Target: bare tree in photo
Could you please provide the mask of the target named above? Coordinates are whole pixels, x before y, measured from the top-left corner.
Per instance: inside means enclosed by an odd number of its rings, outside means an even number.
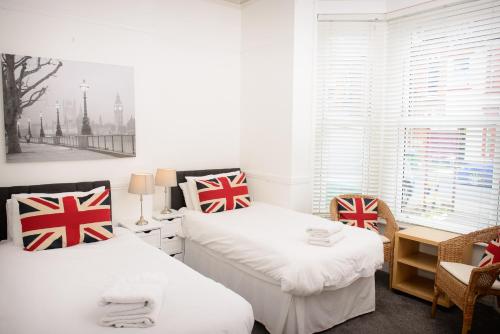
[[[51,58],[43,62],[40,57],[36,57],[36,62],[30,67],[29,61],[34,58],[29,56],[19,57],[16,61],[16,56],[11,54],[2,54],[2,78],[4,102],[5,126],[7,137],[7,153],[22,153],[17,131],[17,123],[22,114],[23,110],[37,102],[47,91],[47,86],[42,86],[43,83],[56,74],[63,64],[59,61],[54,62]],[[45,71],[47,73],[32,83],[30,77],[37,73],[44,73],[40,71]]]

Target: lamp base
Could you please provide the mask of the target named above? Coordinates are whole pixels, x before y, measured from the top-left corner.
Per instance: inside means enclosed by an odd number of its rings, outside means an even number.
[[[148,221],[143,218],[145,217],[141,216],[139,220],[134,224],[139,225],[147,225],[148,223]]]
[[[165,214],[165,215],[173,213],[173,211],[171,209],[165,208],[161,211],[161,214]]]

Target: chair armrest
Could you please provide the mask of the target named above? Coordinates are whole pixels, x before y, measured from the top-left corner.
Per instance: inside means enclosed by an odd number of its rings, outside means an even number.
[[[331,200],[330,205],[330,216],[331,220],[335,220],[334,221],[338,220],[338,216],[337,201],[336,197],[335,197]]]
[[[473,291],[480,293],[484,293],[490,289],[497,278],[500,272],[500,263],[496,263],[496,264],[484,266],[485,267],[479,267],[472,270],[471,275],[469,281],[469,288]]]
[[[462,235],[464,236],[459,236],[440,243],[438,249],[438,263],[442,261],[464,263],[465,259],[465,253],[468,241],[467,235]]]
[[[399,226],[395,218],[387,204],[382,200],[379,200],[379,208],[378,213],[379,217],[383,218],[386,222],[384,233],[385,236],[392,242],[394,242],[395,233],[399,230]]]
[[[465,263],[470,259],[473,244],[480,242],[488,242],[495,238],[500,232],[500,226],[494,226],[473,232],[450,239],[439,244],[438,261],[443,261]]]

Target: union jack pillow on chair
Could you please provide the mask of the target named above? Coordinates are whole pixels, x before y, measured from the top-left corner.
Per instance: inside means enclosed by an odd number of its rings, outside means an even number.
[[[345,224],[367,229],[378,233],[378,228],[377,224],[378,214],[377,209],[378,203],[378,199],[360,198],[345,198],[337,197],[339,220]]]
[[[195,180],[196,183],[201,210],[205,213],[212,213],[244,208],[250,206],[250,198],[246,181],[246,177],[245,173],[240,173],[236,175],[224,176],[206,180]]]
[[[111,221],[110,196],[109,189],[103,192],[95,193],[80,197],[68,196],[60,198],[46,197],[40,197],[18,198],[23,242],[26,251],[31,251],[69,247],[79,244],[107,240],[113,236],[113,230]]]
[[[485,249],[483,256],[478,266],[482,267],[500,262],[500,232],[496,239],[490,241]],[[500,281],[500,276],[496,279]]]

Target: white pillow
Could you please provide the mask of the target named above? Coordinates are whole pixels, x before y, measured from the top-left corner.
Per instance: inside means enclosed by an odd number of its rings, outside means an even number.
[[[189,194],[191,203],[193,210],[197,211],[201,211],[195,180],[204,180],[211,179],[215,176],[211,174],[209,175],[202,176],[196,177],[191,177],[187,176],[186,178],[187,182],[187,187]]]
[[[27,198],[32,196],[41,197],[46,197],[59,198],[67,196],[83,196],[104,191],[106,187],[102,186],[91,190],[87,192],[73,192],[55,193],[51,194],[47,193],[27,193],[13,194],[7,202],[11,201],[10,210],[11,208],[10,221],[8,213],[7,225],[8,239],[11,239],[16,246],[20,247],[24,247],[22,236],[22,231],[19,210],[19,204],[16,198]]]
[[[201,208],[198,195],[198,191],[195,180],[206,180],[215,178],[223,176],[228,176],[237,175],[241,172],[240,171],[237,171],[233,172],[224,173],[216,174],[212,174],[203,176],[195,177],[191,177],[187,176],[186,179],[188,184],[188,188],[191,198],[191,202],[194,210],[201,212]]]
[[[187,209],[192,210],[194,210],[190,195],[187,182],[182,182],[184,183],[180,183],[179,186],[181,188],[185,201]]]

